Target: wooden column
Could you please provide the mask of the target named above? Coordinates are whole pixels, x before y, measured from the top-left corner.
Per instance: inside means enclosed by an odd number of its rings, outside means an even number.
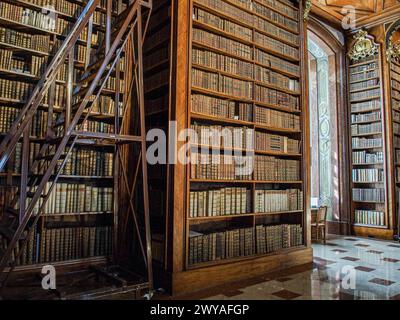
[[[393,145],[392,110],[391,103],[391,94],[390,71],[390,66],[386,58],[385,28],[383,24],[371,28],[370,33],[375,36],[376,42],[380,44],[381,56],[380,67],[381,65],[381,82],[383,95],[382,99],[384,108],[383,120],[383,125],[382,129],[384,133],[383,139],[385,147],[385,157],[386,173],[385,177],[386,179],[385,183],[386,193],[386,206],[388,222],[387,220],[388,230],[393,230],[394,226],[393,219],[395,208],[396,197],[395,196],[395,171],[393,159],[394,150]]]
[[[177,134],[188,126],[187,117],[188,98],[189,94],[188,90],[189,60],[188,54],[189,49],[188,45],[189,31],[189,21],[190,17],[189,12],[190,5],[188,0],[177,0],[175,9],[176,17],[174,22],[176,30],[176,43],[174,47],[176,48],[175,62],[172,70],[174,85],[172,93],[172,97],[176,97],[171,101],[175,101],[174,110],[172,114],[172,120],[176,120],[176,132]],[[173,273],[179,272],[183,270],[185,257],[185,217],[186,195],[186,169],[185,165],[176,162],[171,176],[174,181],[172,190],[173,204],[173,210],[170,214],[172,218],[173,231],[170,241],[172,241],[172,247],[173,259],[171,268]],[[169,150],[170,153],[181,148],[185,142],[176,142],[176,146],[175,150]],[[170,132],[170,137],[175,139],[174,132]]]
[[[386,177],[387,197],[388,223],[389,229],[394,230],[396,227],[395,223],[396,209],[396,184],[394,156],[393,126],[393,118],[392,107],[391,90],[390,67],[390,62],[387,60],[386,53],[387,48],[385,39],[386,39],[384,27],[382,24],[379,28],[379,35],[376,39],[381,43],[382,53],[382,59],[381,63],[382,69],[382,87],[383,85],[385,111],[384,118],[385,141],[386,145],[386,166],[387,173]]]
[[[308,22],[305,19],[300,25],[300,48],[302,57],[300,67],[300,72],[302,76],[301,83],[302,98],[301,103],[302,138],[303,152],[302,165],[303,183],[303,198],[304,214],[303,218],[304,242],[306,246],[311,246],[311,228],[309,228],[311,220],[311,189],[310,185],[311,181],[311,172],[310,165],[311,161],[310,152],[310,132],[309,117],[310,119],[309,110],[309,94],[308,71],[308,52],[307,29]],[[300,9],[299,14],[302,18],[304,14],[304,9],[303,2],[301,0],[299,4]]]

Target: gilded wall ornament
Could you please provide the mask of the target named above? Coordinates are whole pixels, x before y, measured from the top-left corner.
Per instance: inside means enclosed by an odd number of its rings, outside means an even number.
[[[390,34],[389,40],[388,41],[386,54],[388,62],[389,61],[392,59],[397,60],[395,61],[400,62],[400,41],[398,41],[395,43],[393,43],[393,37],[394,33],[400,30],[400,24],[394,28]]]
[[[351,49],[348,54],[349,58],[353,61],[357,61],[366,57],[374,55],[378,53],[378,44],[375,44],[372,37],[368,35],[367,31],[363,30],[360,30],[354,37],[355,41]]]
[[[312,0],[305,0],[304,9],[304,17],[303,15],[304,20],[308,20],[310,11],[311,11],[312,4]]]

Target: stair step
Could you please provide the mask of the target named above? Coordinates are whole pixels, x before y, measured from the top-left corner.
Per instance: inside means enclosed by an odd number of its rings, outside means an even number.
[[[105,50],[105,46],[103,41],[103,44],[98,49],[100,53],[100,54],[95,57],[97,57],[96,61],[92,62],[88,65],[84,74],[83,77],[87,76],[87,73],[92,74],[92,71],[95,70],[99,69],[104,60],[105,56],[104,52]],[[115,37],[119,30],[115,30],[111,35],[111,42],[112,44],[115,40]],[[113,61],[113,57],[115,57],[115,54],[116,52],[114,52],[110,62]],[[119,49],[115,50],[117,51]]]
[[[50,138],[46,139],[46,143],[50,144],[51,145],[55,145],[60,143],[63,138],[64,137],[53,137],[55,138]],[[72,142],[70,139],[67,144],[68,147]]]
[[[105,57],[104,52],[104,45],[101,49],[100,47],[101,53],[102,54],[97,55],[97,60],[89,64],[85,72],[82,76],[83,77],[81,78],[86,77],[91,74],[95,74],[95,72],[91,72],[92,70],[96,70],[100,68],[103,62]],[[117,49],[113,54],[108,65],[105,70],[109,70],[109,67],[114,60],[116,53],[119,50]],[[114,39],[112,36],[112,41],[113,43]]]
[[[74,92],[73,94],[74,96],[78,96],[82,98],[84,97],[89,90],[89,86],[84,86],[86,87],[80,87],[79,90]],[[92,95],[96,95],[100,87],[99,88],[100,81],[95,88],[92,94]],[[81,98],[80,100],[82,100]],[[76,105],[75,103],[74,105]]]
[[[15,217],[19,217],[19,210],[8,206],[6,208],[6,212],[7,212]]]
[[[115,23],[112,28],[112,31],[110,36],[111,40],[111,42],[112,44],[115,40],[117,35],[120,30],[120,28],[123,24],[125,21],[127,15],[130,10],[129,8],[128,10],[126,10],[118,16],[117,21],[115,21]],[[104,41],[102,45],[100,48],[100,50],[105,48]],[[129,30],[129,27],[128,28]]]
[[[63,127],[65,124],[65,120],[64,118],[62,119],[57,120],[55,124],[54,123],[53,128],[59,127]],[[77,124],[81,124],[82,123],[84,119],[84,115],[82,115],[79,119]],[[74,108],[75,104],[72,109],[73,112],[76,112],[77,108]],[[81,104],[81,101],[80,102]]]
[[[9,240],[11,240],[14,236],[16,232],[16,230],[12,229],[11,228],[6,226],[2,226],[1,228],[0,226],[0,234],[7,238]],[[26,231],[24,231],[21,235],[20,240],[22,240],[26,239]]]
[[[127,15],[130,10],[130,8],[126,8],[126,10],[125,10],[118,15],[114,23],[116,24],[113,27],[113,28],[118,29],[126,18]]]
[[[77,102],[72,105],[72,112],[74,112],[75,113],[78,109],[82,103],[83,102],[83,98],[80,98]],[[90,106],[90,102],[91,103],[95,100],[93,99],[88,99],[88,102],[85,108],[86,109]]]
[[[62,114],[62,116],[58,117],[55,122],[53,126],[54,128],[56,127],[63,126],[65,122],[65,118]]]
[[[100,48],[101,54],[97,56],[97,60],[96,61],[89,64],[81,78],[78,83],[78,86],[94,80],[95,76],[96,78],[97,71],[101,66],[103,62],[105,57],[103,53],[104,45]],[[110,68],[115,58],[116,54],[116,51],[111,58],[109,63],[103,72],[105,76],[110,69]],[[116,30],[111,36],[112,42],[116,39],[113,36],[120,30]],[[74,91],[74,95],[79,94],[82,92],[87,92],[82,90],[82,87],[79,91],[75,92]]]
[[[50,155],[39,156],[41,157],[36,157],[36,160],[46,160],[51,161],[55,156],[55,154],[48,154]],[[67,154],[63,153],[61,154],[60,155],[59,160],[63,159],[67,156],[65,155]]]
[[[97,70],[101,65],[104,60],[104,55],[100,55],[102,56],[98,56],[98,59],[90,64],[88,66],[83,76],[85,76],[85,74],[92,74],[92,72],[89,72],[95,69]]]
[[[35,192],[27,191],[26,193],[26,197],[29,198],[33,198],[33,197],[35,194]],[[45,194],[41,194],[40,197],[41,198],[45,198],[46,196]],[[21,196],[21,192],[18,191],[18,195],[19,197]]]
[[[55,137],[51,138],[48,138],[44,141],[47,143],[51,145],[59,144],[62,139],[62,137]]]
[[[81,87],[81,89],[88,88],[89,86],[88,84],[94,80],[97,74],[96,72],[91,73],[89,72],[87,73],[85,73],[81,78],[76,88]],[[103,81],[104,77],[109,73],[111,65],[113,61],[112,59],[110,63],[103,72],[102,76],[99,81],[99,84]],[[75,94],[79,93],[83,90],[80,90]]]
[[[27,192],[27,197],[32,198],[33,198],[33,197],[35,194],[35,192]],[[44,194],[41,194],[40,197],[42,198],[44,198],[48,195]]]
[[[10,228],[6,227],[0,227],[0,234],[2,235],[9,240],[11,240],[13,237],[15,233],[15,230],[11,230]]]
[[[92,72],[85,72],[82,76],[80,80],[77,84],[79,86],[86,85],[86,83],[91,81],[95,78],[96,74],[95,72],[91,73]]]

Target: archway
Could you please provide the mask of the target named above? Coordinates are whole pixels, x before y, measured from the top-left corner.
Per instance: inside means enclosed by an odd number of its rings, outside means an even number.
[[[345,50],[344,45],[339,37],[317,20],[311,19],[308,32],[309,70],[309,93],[311,164],[311,202],[315,205],[326,205],[328,209],[328,227],[329,233],[342,234],[348,234],[350,230],[349,183],[349,165],[347,147],[348,149],[348,131],[345,86],[346,80],[344,72]]]

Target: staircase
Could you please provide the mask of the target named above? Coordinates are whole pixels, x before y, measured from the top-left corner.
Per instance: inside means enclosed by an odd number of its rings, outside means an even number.
[[[143,182],[142,187],[145,229],[144,234],[145,244],[141,243],[143,257],[147,270],[149,289],[152,290],[151,247],[147,179],[144,107],[142,49],[147,22],[151,12],[152,1],[131,0],[124,11],[118,14],[114,22],[108,21],[105,39],[93,55],[87,58],[86,66],[78,83],[73,84],[73,71],[75,45],[84,29],[91,30],[93,21],[93,15],[100,0],[88,0],[86,6],[71,31],[57,51],[26,104],[0,144],[0,172],[4,170],[19,141],[23,142],[23,148],[29,145],[29,131],[33,116],[43,102],[45,95],[48,94],[50,124],[45,138],[40,141],[41,147],[35,155],[33,163],[29,166],[23,149],[21,182],[12,195],[11,200],[6,208],[2,225],[0,227],[0,234],[7,243],[6,250],[0,252],[0,287],[5,288],[9,277],[26,246],[27,242],[44,210],[47,202],[74,147],[80,140],[91,141],[108,141],[118,149],[119,144],[133,143],[139,144]],[[120,126],[116,124],[114,134],[86,131],[85,124],[91,114],[94,105],[103,91],[111,75],[116,72],[122,53],[126,49],[128,41],[131,41],[135,59],[134,64],[135,75],[129,87],[136,92],[139,114],[136,115],[140,124],[140,133],[136,135],[122,134]],[[51,106],[55,88],[56,76],[64,63],[68,65],[67,95],[65,108],[54,117],[50,117],[53,112]],[[116,122],[124,118],[126,114],[119,114],[119,106],[115,104]],[[91,45],[90,39],[87,43],[88,53]],[[136,225],[137,230],[141,229]]]

